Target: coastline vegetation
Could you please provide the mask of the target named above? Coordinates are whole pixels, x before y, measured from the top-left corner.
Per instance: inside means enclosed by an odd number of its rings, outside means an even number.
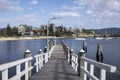
[[[7,24],[6,28],[1,28],[0,31],[0,41],[5,40],[16,40],[31,39],[41,39],[52,38],[56,37],[54,38],[69,38],[84,37],[93,37],[97,36],[95,37],[99,36],[104,37],[105,35],[98,33],[100,31],[94,30],[83,29],[85,28],[81,29],[77,28],[67,28],[62,25],[60,26],[55,26],[55,25],[51,23],[49,26],[48,31],[49,31],[49,35],[48,36],[50,37],[45,36],[47,35],[47,28],[45,28],[43,29],[42,27],[37,29],[32,29],[32,27],[28,28],[30,27],[28,25],[26,29],[25,28],[25,33],[23,34],[24,33],[19,33],[18,28],[19,27],[11,27],[10,24]],[[119,37],[120,35],[118,34],[112,34],[107,37]],[[46,27],[48,26],[43,26]],[[31,33],[32,31],[32,35]],[[104,31],[103,33],[105,33]]]

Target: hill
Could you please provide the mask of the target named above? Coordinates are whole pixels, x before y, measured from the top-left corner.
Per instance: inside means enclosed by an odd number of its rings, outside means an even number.
[[[95,31],[95,33],[103,35],[107,34],[111,36],[120,36],[120,28],[105,28],[101,29],[88,29],[91,31]]]

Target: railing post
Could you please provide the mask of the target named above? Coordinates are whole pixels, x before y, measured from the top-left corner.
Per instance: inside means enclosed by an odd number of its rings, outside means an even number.
[[[42,54],[42,50],[41,48],[38,52],[38,54]]]
[[[45,55],[43,56],[43,60],[46,60],[42,62],[45,64],[48,60],[48,58],[49,54],[48,56],[49,50],[47,53],[47,49],[49,48],[45,47],[44,51]]]
[[[73,49],[71,49],[70,52],[70,60],[69,64],[72,65],[72,59]]]
[[[37,57],[39,58],[39,68],[40,70],[43,65],[43,62],[41,58],[44,58],[41,56]],[[38,54],[42,54],[42,49],[40,49],[38,53]]]
[[[94,65],[92,64],[90,64],[90,74],[93,75],[94,75]],[[91,78],[90,80],[92,80]]]
[[[65,44],[64,43],[65,47],[64,45],[65,56],[66,54],[66,49],[67,45]]]
[[[68,60],[69,51],[69,47],[66,47],[66,60]]]
[[[2,71],[2,80],[8,80],[8,69],[6,69]]]
[[[75,60],[76,64],[78,61],[77,62],[78,58],[76,55]],[[77,73],[77,68],[78,66],[79,65],[75,64],[76,66],[75,70]]]
[[[85,57],[85,53],[83,49],[82,48],[78,54],[78,76],[83,76],[84,75],[81,69],[80,70],[80,66],[84,66],[84,62],[81,58],[81,57]]]
[[[106,80],[106,70],[102,69],[100,71],[100,80]]]
[[[20,65],[19,63],[16,67],[16,75],[18,75],[19,77],[17,80],[21,80],[21,79],[19,75],[20,73],[21,67],[20,69]]]
[[[26,58],[31,57],[31,53],[30,50],[27,49],[24,53],[24,58]],[[31,61],[27,61],[29,62],[25,62],[25,68],[27,71],[30,66],[31,68]],[[31,71],[28,71],[28,74],[25,74],[25,80],[28,80],[31,76]]]
[[[67,57],[67,61],[70,62],[70,49],[71,48],[67,47],[68,51]]]

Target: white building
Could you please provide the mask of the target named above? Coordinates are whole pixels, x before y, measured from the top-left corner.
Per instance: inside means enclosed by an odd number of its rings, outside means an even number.
[[[25,29],[24,25],[20,25],[18,28],[18,33],[23,34],[25,33]]]

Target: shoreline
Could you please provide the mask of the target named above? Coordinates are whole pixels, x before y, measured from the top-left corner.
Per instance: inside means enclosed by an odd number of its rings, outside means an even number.
[[[0,37],[0,41],[6,41],[19,40],[32,40],[37,39],[35,40],[40,39],[45,39],[50,38],[48,39],[53,38],[57,39],[60,38],[66,38],[64,37],[58,37],[48,36],[50,37],[44,36],[40,36],[38,37]]]

